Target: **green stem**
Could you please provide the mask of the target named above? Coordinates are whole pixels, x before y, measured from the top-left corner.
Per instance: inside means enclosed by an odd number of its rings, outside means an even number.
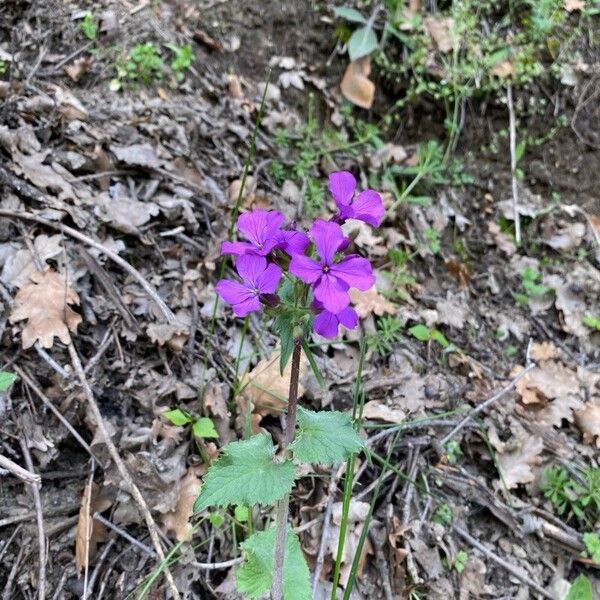
[[[273,575],[272,594],[272,600],[283,600],[283,578],[285,551],[285,545],[289,507],[290,495],[286,494],[279,502],[276,509],[276,529],[275,562]],[[281,447],[284,452],[294,439],[295,434],[299,378],[302,347],[300,339],[295,339],[292,357],[291,370],[285,433]]]

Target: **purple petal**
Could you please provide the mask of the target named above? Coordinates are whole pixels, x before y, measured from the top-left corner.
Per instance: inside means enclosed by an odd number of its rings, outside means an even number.
[[[312,259],[300,254],[292,255],[292,259],[289,266],[289,272],[291,273],[306,283],[314,283],[323,274],[321,265]]]
[[[358,324],[358,316],[356,312],[353,308],[349,306],[336,315],[336,317],[340,323],[349,329],[354,329]]]
[[[258,288],[258,278],[265,270],[267,266],[267,260],[262,256],[250,254],[244,254],[237,259],[236,268],[244,283],[253,288]]]
[[[220,296],[228,303],[234,305],[245,302],[254,297],[254,292],[241,283],[230,280],[224,279],[218,282],[215,289]]]
[[[331,193],[338,207],[350,204],[356,188],[356,180],[350,172],[346,171],[332,172],[329,177],[329,185]]]
[[[224,241],[221,245],[221,255],[231,254],[240,256],[241,255],[251,253],[253,254],[260,253],[255,246],[250,243],[246,242],[234,242]]]
[[[329,339],[335,338],[338,333],[338,328],[339,322],[335,315],[326,310],[316,316],[314,320],[314,328],[317,333],[322,336]]]
[[[380,194],[373,190],[367,189],[360,193],[352,203],[352,207],[354,215],[352,218],[361,220],[375,227],[379,227],[384,216],[385,212],[382,199]]]
[[[314,241],[319,256],[324,264],[329,265],[333,262],[335,254],[346,241],[341,228],[340,224],[330,221],[326,221],[319,219],[314,222],[310,230],[311,235]]]
[[[331,274],[345,282],[349,287],[353,287],[363,291],[367,290],[375,284],[375,278],[372,273],[371,265],[367,259],[357,256],[348,256],[339,263],[335,264],[330,267]]]
[[[282,276],[282,271],[276,264],[269,264],[264,271],[257,277],[256,281],[257,287],[262,294],[271,294],[276,291]]]
[[[345,309],[349,304],[349,298],[347,288],[344,283],[336,278],[329,275],[324,275],[314,287],[314,295],[317,300],[322,303],[325,309],[333,313],[338,313]]]
[[[260,249],[265,245],[265,242],[270,242],[274,233],[282,224],[284,220],[284,215],[276,211],[267,211],[260,209],[242,214],[238,219],[237,226],[241,233],[256,246]]]
[[[258,296],[254,296],[240,303],[232,305],[233,311],[236,316],[240,317],[244,317],[251,312],[253,312],[261,310],[261,304]]]
[[[281,231],[281,237],[283,241],[283,250],[291,256],[295,254],[303,254],[310,243],[308,236],[304,232],[298,231]]]

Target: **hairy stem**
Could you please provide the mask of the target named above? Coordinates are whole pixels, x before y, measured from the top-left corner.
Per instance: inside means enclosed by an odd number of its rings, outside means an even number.
[[[276,510],[276,529],[275,562],[273,576],[273,581],[271,594],[272,600],[283,600],[283,574],[285,551],[285,545],[289,507],[290,495],[286,494],[283,499],[278,502]],[[288,406],[284,439],[282,443],[282,449],[285,450],[294,439],[296,423],[298,389],[301,353],[302,348],[300,339],[295,339],[292,357],[291,372],[288,399]]]

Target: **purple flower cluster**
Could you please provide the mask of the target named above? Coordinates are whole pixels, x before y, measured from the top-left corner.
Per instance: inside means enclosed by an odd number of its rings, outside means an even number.
[[[361,220],[375,227],[379,226],[385,214],[381,197],[377,192],[367,189],[355,196],[356,180],[351,173],[343,171],[332,173],[329,178],[330,190],[339,212],[331,221],[316,219],[309,231],[310,237],[304,232],[291,228],[283,229],[285,217],[279,212],[258,209],[241,215],[237,222],[238,231],[248,241],[222,242],[221,253],[236,256],[236,269],[242,281],[224,279],[218,282],[216,290],[225,301],[232,305],[234,313],[240,317],[261,309],[261,305],[274,306],[279,302],[276,293],[283,275],[281,264],[288,264],[283,258],[286,253],[290,258],[287,271],[309,286],[312,292],[312,309],[316,314],[314,321],[314,331],[327,338],[335,338],[340,324],[350,329],[358,325],[358,316],[350,304],[349,289],[369,290],[375,281],[369,261],[357,255],[343,255],[350,242],[344,235],[340,224],[349,219]]]

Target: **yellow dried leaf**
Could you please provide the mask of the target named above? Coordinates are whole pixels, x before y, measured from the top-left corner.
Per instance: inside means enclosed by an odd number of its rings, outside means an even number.
[[[359,317],[364,318],[372,313],[378,316],[382,316],[385,314],[395,314],[397,310],[396,306],[389,301],[382,295],[377,290],[374,286],[366,291],[361,291],[353,288],[349,292],[350,298]]]
[[[370,56],[365,56],[350,63],[346,69],[340,85],[342,93],[347,100],[360,107],[366,109],[370,109],[373,103],[375,91],[375,85],[368,77],[370,73]]]
[[[179,541],[185,541],[190,539],[193,529],[189,521],[193,513],[193,505],[199,494],[201,485],[200,479],[190,467],[181,480],[180,493],[177,503],[174,510],[164,515],[162,519],[165,530],[174,532],[175,538]]]
[[[554,359],[559,356],[559,352],[557,348],[550,342],[546,342],[539,343],[533,343],[531,348],[530,355],[533,360],[538,361]]]
[[[279,369],[280,352],[278,348],[268,359],[261,360],[242,380],[242,391],[239,398],[243,401],[251,402],[256,412],[263,415],[270,414],[279,414],[286,409],[291,373],[291,360],[287,365],[282,376]],[[307,367],[307,361],[303,353],[300,364],[300,381],[304,377]],[[304,387],[300,382],[298,392],[298,397],[304,393]]]
[[[82,317],[70,308],[71,304],[79,305],[79,295],[69,286],[65,275],[49,270],[43,272],[35,272],[30,277],[32,283],[25,284],[16,295],[13,310],[10,316],[11,324],[26,319],[27,323],[22,332],[22,344],[25,349],[31,347],[38,339],[44,348],[51,348],[56,335],[64,344],[68,344],[71,340],[69,332],[76,333],[77,327],[82,321]]]

